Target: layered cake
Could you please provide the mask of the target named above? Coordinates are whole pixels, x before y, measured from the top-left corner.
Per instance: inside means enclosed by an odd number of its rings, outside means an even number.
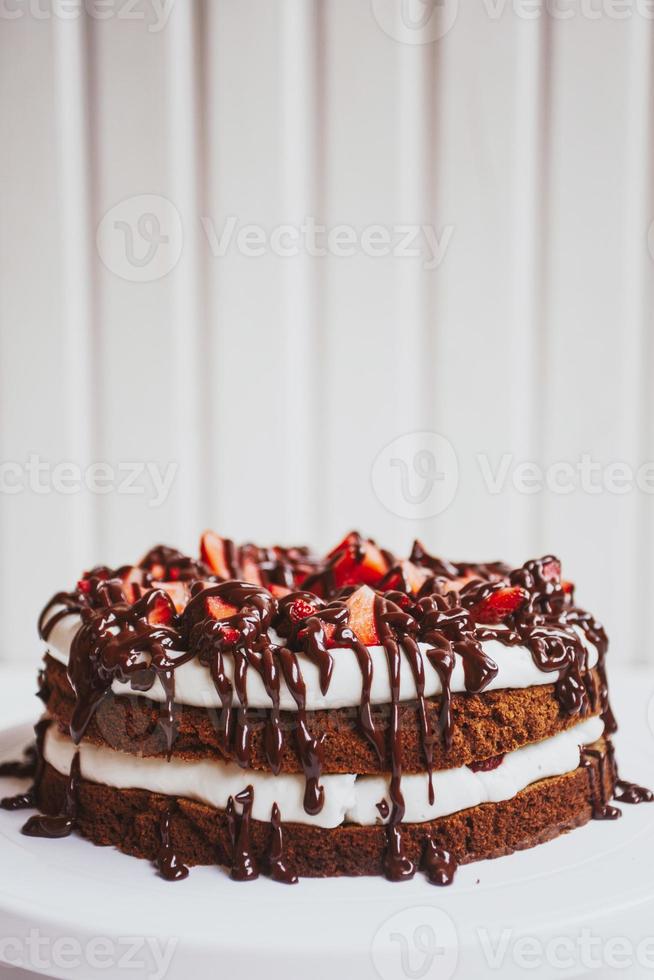
[[[3,802],[4,808],[37,807],[23,828],[25,834],[60,838],[74,829],[93,842],[151,860],[166,879],[186,878],[190,864],[223,864],[237,881],[265,874],[287,883],[301,876],[380,875],[399,881],[422,871],[433,884],[450,883],[459,863],[502,855],[544,842],[593,818],[614,819],[621,814],[611,800],[635,803],[653,799],[649,791],[619,779],[610,738],[616,726],[609,704],[605,666],[607,639],[600,622],[576,604],[573,584],[563,579],[559,561],[551,555],[513,568],[501,563],[450,562],[433,556],[417,541],[408,559],[400,559],[353,532],[323,559],[302,548],[241,546],[206,531],[197,559],[159,545],[134,566],[92,568],[71,591],[56,594],[42,612],[38,628],[46,650],[39,691],[46,709],[36,728],[33,789]]]

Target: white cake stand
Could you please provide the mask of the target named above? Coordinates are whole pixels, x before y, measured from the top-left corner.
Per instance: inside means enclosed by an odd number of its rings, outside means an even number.
[[[251,883],[233,883],[220,868],[198,868],[183,882],[160,881],[149,864],[73,837],[59,841],[25,838],[19,832],[27,814],[0,812],[0,960],[52,977],[107,978],[118,976],[173,980],[208,977],[277,980],[341,980],[502,977],[651,976],[654,971],[654,804],[623,807],[624,817],[616,822],[597,822],[536,849],[462,868],[450,888],[431,887],[418,875],[413,881],[395,885],[378,878],[306,880],[295,886],[282,886],[263,878]],[[624,727],[617,744],[624,775],[654,785],[654,735],[647,718],[654,685],[654,674],[630,674],[614,679],[615,707]],[[0,733],[0,758],[15,757],[29,738],[29,726],[23,725]],[[26,784],[3,779],[2,792],[10,794]]]

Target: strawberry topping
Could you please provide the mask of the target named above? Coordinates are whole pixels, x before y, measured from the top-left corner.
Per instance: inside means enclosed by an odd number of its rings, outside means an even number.
[[[360,641],[366,646],[378,644],[379,640],[375,616],[375,609],[376,593],[367,586],[362,586],[349,596],[346,601],[349,612],[348,625],[355,633]]]
[[[288,610],[288,614],[292,622],[297,623],[315,614],[316,608],[304,599],[296,599],[291,605]]]
[[[470,614],[474,621],[481,623],[492,624],[498,624],[508,616],[516,612],[528,599],[528,594],[526,590],[518,586],[501,587],[493,591],[485,598],[471,608]]]

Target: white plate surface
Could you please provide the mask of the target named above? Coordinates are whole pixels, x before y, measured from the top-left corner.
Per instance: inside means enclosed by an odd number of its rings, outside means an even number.
[[[595,822],[546,845],[505,858],[461,867],[451,888],[434,888],[417,875],[413,881],[394,885],[378,878],[305,880],[289,888],[263,878],[251,883],[233,883],[221,868],[194,868],[187,880],[170,884],[159,879],[149,864],[74,838],[54,841],[25,838],[19,832],[27,814],[0,812],[0,959],[54,977],[149,977],[153,980],[235,976],[271,980],[341,980],[498,977],[647,976],[654,975],[654,804],[623,808],[625,816],[618,822]],[[624,727],[617,742],[624,775],[654,784],[654,736],[647,718],[654,678],[651,673],[616,678],[614,702]],[[30,736],[27,725],[0,732],[0,759],[15,757]],[[9,795],[25,784],[3,779],[2,792]]]

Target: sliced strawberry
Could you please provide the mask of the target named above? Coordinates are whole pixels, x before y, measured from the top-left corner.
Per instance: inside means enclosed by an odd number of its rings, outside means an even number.
[[[566,595],[573,595],[575,586],[574,583],[568,580],[563,580],[561,584],[563,591]]]
[[[331,558],[340,552],[345,550],[352,546],[357,546],[361,539],[359,533],[354,531],[347,534],[342,541],[327,554],[327,558]]]
[[[384,579],[382,585],[385,590],[399,589],[403,591],[405,590],[416,595],[424,583],[431,573],[425,568],[420,568],[409,560],[402,560],[395,565]]]
[[[546,559],[542,566],[541,573],[545,581],[554,582],[559,582],[561,577],[561,565],[559,560],[553,557]]]
[[[355,633],[360,641],[366,646],[378,644],[379,640],[375,618],[375,606],[376,594],[372,589],[364,585],[349,596],[345,602],[349,610],[349,616],[348,625]]]
[[[289,617],[293,623],[299,622],[315,614],[316,610],[312,604],[303,599],[296,599],[290,606],[288,610]]]
[[[208,596],[205,601],[205,607],[208,615],[215,620],[220,620],[229,618],[235,615],[238,611],[236,607],[225,602],[217,596]]]
[[[512,587],[503,587],[494,591],[470,610],[471,617],[477,622],[491,624],[498,624],[507,616],[517,611],[529,597],[526,590],[517,586]]]
[[[224,579],[231,579],[233,576],[229,560],[229,552],[230,544],[227,539],[223,539],[213,531],[209,530],[202,535],[200,542],[200,551],[202,559],[212,570],[215,574]]]
[[[388,564],[380,549],[370,540],[364,540],[358,535],[351,534],[346,538],[347,544],[341,551],[337,551],[332,557],[331,568],[336,587],[360,584],[377,585],[388,571]]]
[[[181,613],[184,609],[188,601],[188,590],[185,584],[180,581],[159,582],[157,587],[165,590],[174,603],[177,613]]]
[[[91,583],[89,579],[80,579],[77,584],[77,590],[85,594],[89,594],[91,589]]]
[[[221,634],[223,639],[224,644],[232,646],[238,641],[240,635],[239,631],[233,627],[224,627]]]
[[[165,566],[160,563],[155,563],[150,566],[149,571],[152,578],[157,581],[162,580],[165,574]]]
[[[148,615],[148,622],[152,625],[168,625],[172,623],[174,612],[173,605],[162,596],[157,596],[153,606]]]
[[[255,561],[252,558],[246,557],[241,560],[241,573],[239,577],[243,581],[249,584],[260,586],[262,583],[261,575],[259,567]]]
[[[274,597],[279,599],[283,598],[291,593],[291,589],[285,586],[279,585],[274,583],[269,586],[269,590]]]
[[[132,604],[138,599],[141,594],[139,587],[144,581],[144,570],[136,566],[132,566],[125,570],[121,576],[123,584],[123,593],[127,602]]]

